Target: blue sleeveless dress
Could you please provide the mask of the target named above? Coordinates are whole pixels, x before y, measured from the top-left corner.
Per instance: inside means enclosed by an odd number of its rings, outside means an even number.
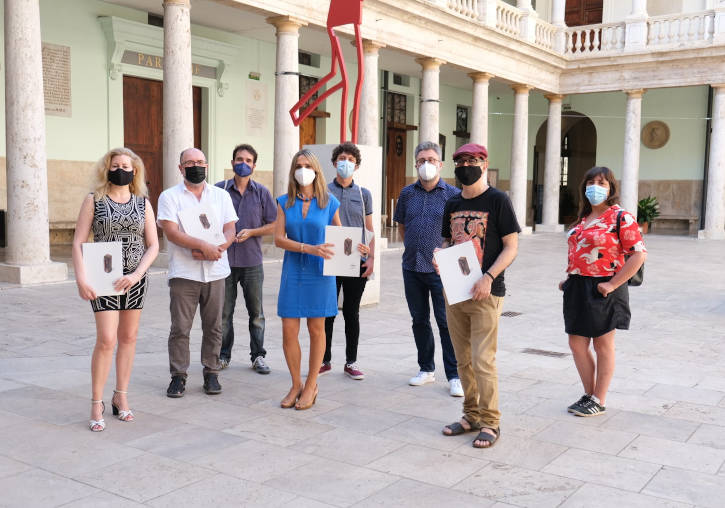
[[[336,276],[323,276],[323,258],[309,254],[304,254],[297,252],[285,251],[278,300],[277,312],[280,317],[288,318],[321,317],[337,315]],[[329,195],[328,205],[322,209],[318,206],[316,197],[311,200],[306,218],[302,217],[303,200],[297,199],[290,208],[286,208],[288,196],[284,195],[276,198],[285,215],[286,234],[289,239],[311,245],[324,243],[326,226],[332,224],[333,217],[339,206],[339,202],[333,195]]]

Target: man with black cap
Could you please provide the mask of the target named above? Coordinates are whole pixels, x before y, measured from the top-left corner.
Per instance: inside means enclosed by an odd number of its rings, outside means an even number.
[[[480,431],[472,443],[475,448],[487,448],[494,445],[499,436],[498,385],[496,363],[498,321],[501,313],[505,292],[504,271],[513,261],[517,253],[519,226],[511,202],[506,194],[488,185],[487,181],[488,155],[487,149],[481,145],[470,143],[462,146],[454,153],[455,175],[462,185],[462,193],[452,197],[445,204],[441,234],[444,248],[472,240],[480,264],[482,276],[472,288],[472,299],[452,305],[446,304],[447,321],[458,365],[458,371],[464,392],[462,420],[443,427],[443,435],[456,435],[473,431]]]

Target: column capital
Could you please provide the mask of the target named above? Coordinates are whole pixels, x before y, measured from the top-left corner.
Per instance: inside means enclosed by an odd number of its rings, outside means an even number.
[[[431,57],[419,57],[414,60],[422,66],[423,70],[428,70],[433,69],[437,70],[440,66],[446,64],[447,62],[443,60]]]
[[[534,88],[532,85],[522,84],[512,84],[511,87],[517,94],[521,94],[526,93],[527,95],[529,91]]]
[[[487,82],[491,79],[495,77],[493,74],[485,72],[470,72],[472,73],[468,73],[468,76],[475,82],[473,83],[480,82]]]
[[[374,40],[368,39],[362,39],[363,52],[367,54],[377,54],[380,49],[386,47],[386,44]],[[356,46],[356,41],[355,40],[351,41],[352,46]]]
[[[187,7],[191,8],[190,0],[163,0],[162,3],[163,7],[172,6],[176,5],[177,6]]]
[[[275,26],[277,30],[276,34],[287,33],[298,34],[301,27],[307,26],[308,23],[292,16],[274,16],[266,19],[266,22]]]
[[[550,101],[548,102],[560,102],[564,99],[565,95],[556,94],[550,93],[552,94],[545,94],[544,97]]]
[[[631,89],[623,90],[623,92],[627,94],[629,98],[640,98],[646,93],[646,89],[641,88],[643,89]]]

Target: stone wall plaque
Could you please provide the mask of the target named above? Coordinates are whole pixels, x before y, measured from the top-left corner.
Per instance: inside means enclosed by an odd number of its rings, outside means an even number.
[[[647,123],[642,130],[641,137],[641,141],[647,148],[654,149],[658,149],[664,146],[668,142],[670,135],[669,128],[667,124],[661,121],[652,121]]]
[[[71,72],[71,58],[70,47],[47,43],[42,43],[43,88],[44,88],[45,112],[48,115],[72,117]]]

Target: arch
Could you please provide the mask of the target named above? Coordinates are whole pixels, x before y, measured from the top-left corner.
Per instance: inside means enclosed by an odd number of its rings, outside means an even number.
[[[567,174],[564,182],[560,185],[559,200],[559,223],[567,225],[572,223],[576,218],[579,202],[578,187],[582,177],[587,170],[596,164],[597,133],[596,128],[592,120],[582,113],[574,111],[562,112],[561,131],[561,154],[563,167],[565,156],[567,160]],[[537,132],[534,154],[533,188],[531,205],[535,223],[541,223],[541,211],[543,204],[543,190],[547,129],[548,120],[543,122]]]

